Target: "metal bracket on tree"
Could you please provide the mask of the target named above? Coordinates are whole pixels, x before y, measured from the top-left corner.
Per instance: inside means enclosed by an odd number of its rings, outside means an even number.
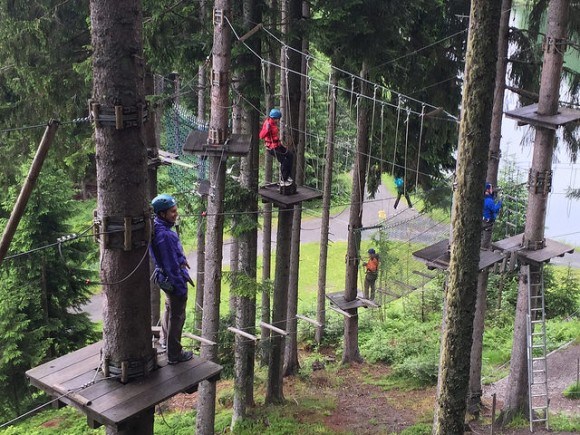
[[[140,216],[132,217],[108,216],[98,216],[96,209],[94,212],[94,238],[97,243],[102,243],[104,249],[112,249],[128,251],[148,245],[151,237],[151,217],[149,213]]]
[[[134,127],[141,127],[148,119],[148,107],[146,103],[139,104],[135,106],[129,106],[115,105],[113,106],[105,105],[89,100],[89,117],[94,123],[96,127],[114,127],[118,130]]]
[[[535,194],[542,194],[547,195],[551,191],[552,181],[552,170],[537,171],[534,172],[531,168],[529,172],[528,183],[528,190]]]
[[[564,54],[567,49],[568,40],[563,38],[554,38],[547,35],[544,39],[542,47],[544,52],[549,53],[551,52]]]
[[[539,240],[527,240],[524,235],[522,245],[525,250],[536,251],[542,249],[546,247],[546,241],[545,239]]]

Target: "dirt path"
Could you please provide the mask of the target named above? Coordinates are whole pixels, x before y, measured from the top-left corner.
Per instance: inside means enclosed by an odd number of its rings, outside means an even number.
[[[578,362],[580,359],[580,344],[572,344],[550,353],[547,360],[548,377],[549,403],[551,413],[561,413],[572,416],[580,416],[580,401],[565,398],[562,393],[568,387],[577,381],[578,369]],[[508,379],[507,377],[489,385],[483,387],[483,401],[491,406],[492,400],[492,395],[495,394],[498,402],[498,409],[502,406],[505,399],[506,388]]]

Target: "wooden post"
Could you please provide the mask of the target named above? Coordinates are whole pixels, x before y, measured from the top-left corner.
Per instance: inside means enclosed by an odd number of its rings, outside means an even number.
[[[45,159],[58,127],[59,122],[55,120],[50,120],[47,126],[37,151],[26,179],[22,187],[1,239],[0,244],[0,265],[1,265],[10,245],[21,218],[25,210],[27,203],[43,165]]]

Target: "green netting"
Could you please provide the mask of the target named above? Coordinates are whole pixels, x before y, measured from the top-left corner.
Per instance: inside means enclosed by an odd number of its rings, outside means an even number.
[[[169,169],[170,177],[175,187],[176,192],[191,192],[194,188],[198,180],[206,179],[206,165],[203,157],[183,153],[183,146],[191,130],[207,131],[207,124],[200,122],[189,110],[177,105],[173,105],[164,112],[162,119],[162,130],[161,149],[177,155],[181,161],[195,165],[197,170],[191,169],[176,165],[171,165]]]

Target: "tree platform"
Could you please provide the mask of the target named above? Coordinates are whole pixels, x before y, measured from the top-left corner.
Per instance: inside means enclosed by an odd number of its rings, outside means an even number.
[[[105,378],[100,370],[102,341],[96,343],[56,359],[27,371],[26,375],[32,384],[57,399],[59,403],[73,406],[87,415],[87,423],[92,429],[104,425],[111,426],[121,430],[126,422],[136,415],[181,392],[191,393],[197,390],[198,384],[203,381],[215,382],[219,379],[222,368],[220,365],[195,357],[189,361],[157,368],[146,377],[131,380],[129,383],[123,384],[117,379]]]
[[[192,130],[189,134],[183,147],[183,153],[208,156],[237,156],[244,157],[249,153],[251,141],[251,135],[247,134],[231,134],[224,144],[208,144],[208,131],[202,131]]]
[[[448,270],[450,259],[449,240],[446,239],[412,253],[412,255],[421,261],[425,262],[429,270],[435,269]],[[480,251],[480,255],[478,267],[479,270],[483,270],[503,260],[503,255],[497,252],[482,249]]]
[[[273,183],[260,187],[258,192],[264,202],[270,202],[276,205],[285,207],[297,204],[298,203],[315,199],[318,199],[322,197],[322,193],[311,188],[303,186],[296,186],[296,192],[292,194],[284,194],[280,192],[280,186],[276,183]]]
[[[371,300],[363,298],[361,293],[358,293],[356,298],[351,301],[346,301],[344,296],[344,292],[337,292],[333,293],[326,294],[326,298],[328,298],[331,303],[340,309],[345,311],[351,309],[362,307],[367,308],[377,308],[380,306],[378,304]]]
[[[538,103],[526,106],[504,113],[508,117],[517,120],[519,125],[524,125],[528,124],[549,129],[556,130],[563,125],[580,120],[580,110],[563,107],[558,108],[558,113],[554,115],[542,115],[537,113]]]
[[[552,258],[565,256],[565,254],[574,252],[574,248],[551,239],[544,239],[545,243],[543,248],[535,250],[525,249],[523,245],[524,233],[491,243],[493,248],[508,253],[516,253],[518,256],[530,261],[537,263],[548,263]]]

